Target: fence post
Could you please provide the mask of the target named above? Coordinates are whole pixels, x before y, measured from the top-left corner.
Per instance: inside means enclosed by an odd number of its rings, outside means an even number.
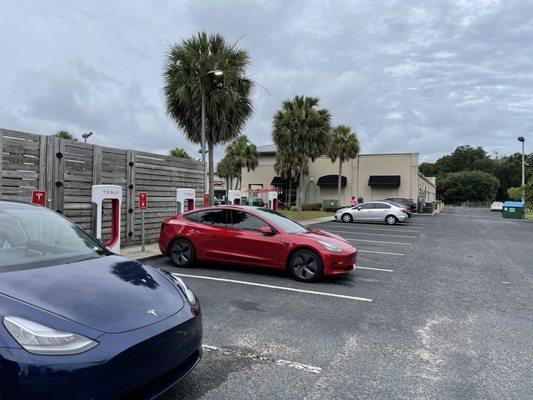
[[[54,157],[55,159],[54,150],[54,137],[50,136],[46,136],[46,140],[45,175],[45,189],[48,195],[48,202],[47,207],[55,210],[55,185],[53,184],[54,172]]]
[[[92,146],[93,154],[93,165],[92,176],[93,180],[92,184],[94,185],[101,184],[102,166],[102,150],[101,146],[94,145]],[[91,230],[94,236],[96,236],[96,214],[97,212],[95,204],[91,202]]]
[[[46,166],[47,168],[46,159],[47,145],[46,136],[40,136],[39,143],[39,160],[38,183],[38,188],[46,191]]]
[[[2,163],[3,145],[3,132],[0,128],[0,200],[2,197],[2,180],[3,170]]]
[[[55,171],[55,180],[54,184],[56,191],[56,198],[55,207],[56,211],[62,214],[64,213],[64,184],[65,170],[64,166],[65,162],[65,139],[59,138],[54,138],[54,160],[56,164]]]
[[[126,242],[131,243],[134,239],[134,226],[135,204],[135,194],[136,190],[135,185],[135,152],[132,150],[127,150],[126,154],[127,166],[126,164],[127,172],[126,195]]]

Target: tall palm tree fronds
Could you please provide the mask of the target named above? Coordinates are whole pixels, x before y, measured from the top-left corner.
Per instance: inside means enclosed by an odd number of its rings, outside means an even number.
[[[78,141],[78,139],[76,138],[66,130],[59,130],[54,136],[64,139],[69,140]]]
[[[327,155],[333,163],[339,158],[339,163],[338,186],[337,184],[339,206],[341,206],[341,188],[342,168],[342,164],[348,160],[356,158],[360,150],[359,140],[358,142],[357,134],[351,132],[351,128],[345,125],[339,125],[334,127],[331,134],[330,142],[327,149]]]
[[[233,179],[239,177],[241,169],[237,168],[235,162],[230,157],[226,156],[220,160],[217,165],[216,172],[219,177],[226,180],[226,190],[229,190]]]
[[[212,198],[214,194],[213,178],[214,174],[214,149],[215,145],[227,142],[238,135],[252,112],[251,97],[253,82],[244,75],[249,64],[249,56],[246,51],[228,43],[222,35],[201,32],[196,35],[172,46],[168,54],[164,70],[164,78],[165,84],[163,90],[168,114],[184,132],[188,140],[194,143],[201,143],[201,100],[203,91],[205,96],[206,124],[206,137],[209,153],[209,192]],[[213,74],[214,70],[222,70],[223,76]]]
[[[300,163],[300,159],[297,154],[291,153],[283,153],[279,151],[276,153],[274,167],[275,172],[283,178],[287,180],[288,191],[288,195],[286,200],[288,208],[290,209],[292,202],[292,186],[294,177],[299,176],[299,172],[301,167]],[[307,162],[304,168],[304,175],[308,173],[307,168]]]
[[[170,150],[169,154],[172,158],[173,157],[188,159],[192,159],[190,155],[187,152],[187,151],[182,148],[179,148],[177,147],[171,150]]]
[[[246,135],[242,135],[229,144],[226,150],[226,156],[233,161],[236,167],[239,171],[239,185],[242,186],[242,168],[246,167],[247,171],[254,170],[258,166],[259,156],[256,145],[251,143],[248,139]]]
[[[284,101],[280,110],[278,110],[274,116],[273,125],[273,140],[277,147],[279,152],[286,154],[294,154],[298,155],[300,163],[299,178],[299,183],[297,193],[297,209],[301,212],[302,200],[302,192],[304,188],[304,169],[309,159],[313,160],[325,153],[329,141],[330,123],[331,118],[328,110],[318,108],[319,99],[314,97],[295,96],[292,100]]]

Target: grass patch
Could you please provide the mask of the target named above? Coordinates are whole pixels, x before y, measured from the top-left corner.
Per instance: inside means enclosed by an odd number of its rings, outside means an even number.
[[[528,219],[533,219],[533,211],[528,211],[527,213],[526,211],[525,218]]]
[[[282,210],[281,213],[286,216],[294,220],[300,220],[298,221],[320,218],[325,217],[329,217],[327,216],[333,217],[334,213],[325,211],[302,211],[300,212],[296,211]]]

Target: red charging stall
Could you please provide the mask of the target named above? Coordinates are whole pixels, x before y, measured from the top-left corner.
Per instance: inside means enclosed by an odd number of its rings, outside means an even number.
[[[195,205],[196,193],[195,189],[187,188],[177,189],[178,214],[184,213],[184,212],[193,210],[195,209]]]
[[[241,190],[228,190],[228,204],[235,205],[240,205],[241,203],[241,199],[242,195]]]
[[[111,251],[118,254],[120,253],[120,236],[121,214],[122,190],[121,186],[115,185],[92,185],[92,203],[96,204],[97,209],[96,218],[96,237],[102,239],[102,234],[103,202],[106,200],[110,200],[112,205],[111,214],[111,237],[106,244],[107,248]]]
[[[278,192],[276,191],[269,191],[268,194],[268,208],[274,211],[277,211],[278,207]]]

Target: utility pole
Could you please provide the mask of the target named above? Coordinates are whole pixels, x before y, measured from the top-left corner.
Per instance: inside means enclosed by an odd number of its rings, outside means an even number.
[[[522,195],[521,196],[521,201],[525,203],[525,140],[524,136],[520,136],[516,139],[518,139],[518,141],[522,143],[522,172],[521,191]]]

